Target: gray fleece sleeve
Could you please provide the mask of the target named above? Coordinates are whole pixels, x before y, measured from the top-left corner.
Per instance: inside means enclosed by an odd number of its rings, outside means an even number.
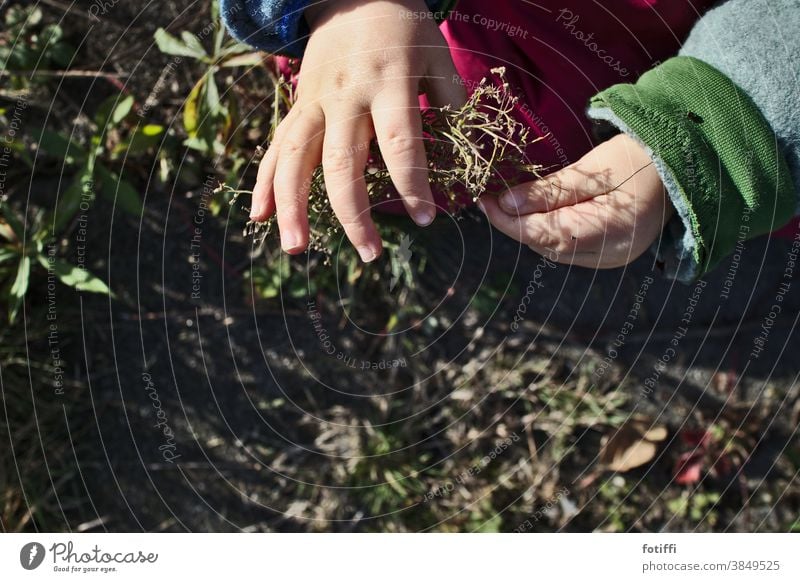
[[[712,66],[728,77],[753,100],[775,132],[779,147],[788,164],[796,190],[800,190],[800,0],[728,0],[709,11],[695,26],[679,54],[697,58]]]
[[[726,77],[740,90],[749,97],[774,132],[776,154],[785,161],[795,192],[795,214],[800,213],[800,0],[729,0],[718,3],[697,22],[680,51],[680,56],[695,58],[709,65]],[[664,265],[665,275],[688,283],[703,273],[696,260],[698,243],[693,234],[688,209],[677,182],[662,158],[648,150],[677,211],[652,249]],[[591,106],[587,114],[594,119],[606,122],[635,138],[640,139],[612,110]],[[736,104],[731,103],[732,116]]]

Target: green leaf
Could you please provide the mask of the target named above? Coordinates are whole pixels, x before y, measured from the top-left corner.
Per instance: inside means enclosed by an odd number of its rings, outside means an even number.
[[[5,20],[9,28],[18,27],[27,27],[34,26],[40,22],[42,18],[42,11],[38,8],[33,9],[20,6],[11,6],[8,10]]]
[[[219,2],[212,2],[211,13],[211,20],[215,23],[214,44],[214,54],[218,55],[223,45],[225,37],[225,29],[222,23],[220,12]]]
[[[54,157],[60,158],[64,159],[67,163],[71,163],[76,160],[81,161],[87,157],[85,150],[70,139],[60,133],[44,128],[39,140],[39,149]]]
[[[72,220],[79,208],[83,197],[86,196],[88,201],[94,201],[94,184],[91,170],[87,165],[73,182],[60,197],[52,220],[53,228],[53,232],[57,234],[61,232],[66,225]]]
[[[129,181],[115,177],[118,182],[117,193],[117,205],[121,207],[124,211],[138,217],[142,215],[143,211],[143,204],[141,198],[137,189]]]
[[[200,123],[200,99],[207,77],[203,76],[198,81],[193,88],[188,96],[184,105],[183,118],[184,128],[190,138],[195,137]]]
[[[10,290],[9,313],[9,321],[13,323],[23,302],[28,289],[30,274],[31,261],[29,256],[26,255],[21,257],[16,278]]]
[[[124,153],[129,156],[140,154],[159,144],[166,128],[160,125],[146,125],[139,128],[129,137],[123,140],[114,148],[113,153],[116,154]]]
[[[242,43],[237,42],[233,42],[224,47],[221,51],[218,52],[217,56],[219,60],[224,60],[225,58],[244,53],[256,54],[258,53],[252,53],[252,47]]]
[[[19,255],[17,252],[11,249],[3,247],[0,247],[0,263],[3,263]]]
[[[135,100],[132,95],[128,95],[118,102],[114,108],[110,120],[113,125],[117,125],[129,115],[133,107]]]
[[[138,192],[130,183],[122,179],[116,174],[111,172],[102,165],[98,165],[97,170],[101,180],[100,192],[105,197],[113,202],[124,211],[136,216],[141,216],[143,209],[143,205]]]
[[[148,137],[159,137],[163,134],[165,130],[164,126],[160,125],[152,124],[148,124],[139,129],[141,134]]]
[[[220,95],[213,72],[213,69],[207,74],[206,91],[206,103],[209,111],[214,115],[216,115],[222,112],[223,108],[220,101]]]
[[[109,121],[116,104],[119,100],[119,94],[114,94],[105,99],[98,107],[94,116],[94,122],[102,132]]]
[[[3,144],[11,150],[15,152],[18,156],[29,168],[33,168],[33,161],[27,151],[26,147],[24,143],[20,141],[7,141]]]
[[[188,31],[183,31],[181,34],[181,38],[186,46],[197,53],[202,54],[203,58],[208,56],[206,51],[198,37]]]
[[[27,20],[25,23],[25,27],[34,26],[40,23],[42,19],[43,15],[42,11],[38,7],[29,12]]]
[[[249,272],[247,276],[252,279],[252,283],[255,294],[262,299],[272,299],[279,296],[284,285],[289,281],[291,274],[291,267],[288,261],[284,260],[280,260],[277,264],[270,265],[270,267],[255,267]]]
[[[164,28],[160,28],[154,33],[154,38],[159,49],[163,53],[171,55],[189,57],[201,60],[206,56],[205,50],[199,50],[195,47],[188,46],[185,42],[169,33]]]
[[[133,107],[135,100],[132,95],[124,96],[121,94],[115,94],[104,100],[98,108],[93,119],[102,134],[107,128],[116,126],[129,115]]]
[[[251,67],[260,65],[263,60],[263,54],[256,52],[247,52],[249,53],[235,55],[220,62],[220,66],[225,67]]]
[[[76,52],[75,48],[71,45],[65,42],[60,41],[55,43],[51,43],[50,46],[49,55],[56,64],[64,68],[68,68],[72,62]]]
[[[64,284],[80,291],[84,291],[109,295],[111,291],[103,281],[86,270],[73,265],[61,259],[39,255],[38,258],[39,263],[49,271],[51,269],[58,279]]]
[[[205,140],[198,137],[191,137],[184,140],[183,145],[190,149],[204,153],[208,153],[210,150],[209,144]]]

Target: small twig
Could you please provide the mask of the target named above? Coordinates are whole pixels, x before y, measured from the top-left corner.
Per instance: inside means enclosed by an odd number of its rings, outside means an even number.
[[[622,186],[632,179],[641,172],[654,164],[655,163],[651,161],[651,162],[643,166],[631,174],[631,175],[608,191],[606,194],[608,194],[619,189]]]
[[[55,0],[39,0],[40,3],[51,7],[61,11],[66,15],[78,17],[82,18],[96,24],[110,25],[118,29],[124,29],[123,26],[111,20],[104,20],[102,21],[96,17],[91,15],[88,10],[84,11],[75,9],[78,8],[73,4],[69,5]]]
[[[5,76],[38,76],[57,77],[80,78],[126,78],[130,75],[126,73],[115,73],[103,71],[71,70],[27,70],[23,71],[13,70],[0,70],[0,77]]]

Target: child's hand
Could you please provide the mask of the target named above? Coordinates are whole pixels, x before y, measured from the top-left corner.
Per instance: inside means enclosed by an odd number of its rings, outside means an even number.
[[[593,268],[611,268],[628,264],[644,252],[656,238],[674,211],[656,169],[643,147],[627,135],[618,135],[594,149],[576,163],[538,181],[520,185],[505,193],[498,200],[484,195],[479,203],[493,225],[506,234],[555,261]]]
[[[383,245],[370,215],[370,207],[364,176],[371,138],[376,137],[392,179],[411,217],[421,226],[431,223],[436,213],[429,184],[418,97],[423,89],[433,105],[461,104],[465,98],[463,87],[452,81],[456,73],[446,43],[423,0],[329,0],[305,11],[312,32],[302,62],[297,101],[279,127],[261,164],[254,192],[251,219],[262,222],[276,212],[283,250],[296,255],[307,247],[309,236],[307,207],[310,179],[315,168],[322,162],[329,201],[346,233],[364,261],[372,261],[380,255]]]

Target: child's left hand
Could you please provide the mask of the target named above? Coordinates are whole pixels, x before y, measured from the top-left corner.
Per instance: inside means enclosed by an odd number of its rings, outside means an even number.
[[[658,236],[674,210],[652,161],[641,145],[627,135],[621,134],[598,146],[577,162],[540,180],[517,186],[499,197],[483,196],[479,204],[492,224],[501,231],[554,261],[592,268],[614,268],[630,263],[644,252]]]

